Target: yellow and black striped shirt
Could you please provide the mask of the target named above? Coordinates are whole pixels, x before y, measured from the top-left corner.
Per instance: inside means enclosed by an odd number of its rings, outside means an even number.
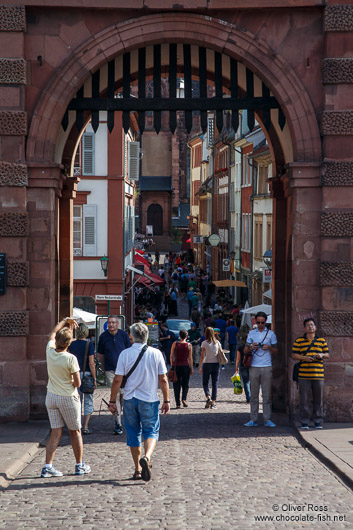
[[[329,350],[325,339],[316,336],[312,342],[308,339],[307,340],[306,333],[303,337],[299,337],[293,344],[292,353],[308,356],[314,356],[317,354],[325,354],[329,352]],[[323,360],[317,360],[310,362],[301,361],[299,369],[299,379],[313,380],[320,379],[324,379],[324,371]],[[310,349],[307,351],[309,345],[311,345]]]

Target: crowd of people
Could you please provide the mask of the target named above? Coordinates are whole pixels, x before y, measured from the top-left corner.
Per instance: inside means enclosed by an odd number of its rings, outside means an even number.
[[[100,335],[97,348],[98,359],[105,374],[105,383],[111,390],[108,407],[114,418],[114,435],[123,434],[122,417],[135,469],[132,479],[149,481],[151,477],[151,460],[159,435],[159,401],[157,391],[159,385],[163,395],[162,413],[166,414],[170,411],[169,388],[167,376],[167,364],[174,369],[173,388],[176,409],[186,408],[190,379],[196,367],[202,377],[202,385],[205,396],[205,409],[216,409],[219,375],[222,368],[218,353],[228,348],[230,364],[235,366],[235,374],[240,376],[246,399],[250,406],[250,419],[244,426],[258,427],[260,387],[262,392],[264,427],[276,427],[271,418],[272,356],[278,353],[277,337],[266,323],[268,315],[259,311],[255,318],[256,326],[247,333],[241,326],[241,306],[232,303],[224,290],[214,292],[207,273],[190,262],[187,256],[168,254],[158,272],[161,278],[169,268],[164,288],[153,292],[136,290],[136,322],[127,330],[119,329],[117,317],[110,315],[107,321],[107,330]],[[90,472],[90,466],[84,463],[82,436],[90,434],[89,422],[93,409],[93,393],[80,392],[81,381],[86,376],[91,376],[97,388],[95,356],[93,345],[87,340],[88,330],[84,324],[77,325],[74,319],[68,317],[53,329],[47,347],[48,382],[46,404],[52,430],[46,451],[46,462],[41,477],[63,476],[52,464],[65,423],[68,428],[76,461],[75,474],[80,475]],[[323,360],[330,357],[325,339],[317,337],[315,321],[310,317],[304,321],[305,335],[297,339],[293,347],[293,358],[300,362],[299,377],[300,412],[303,430],[309,428],[311,393],[313,398],[314,428],[322,428],[323,414]],[[177,302],[180,298],[189,304],[189,329],[181,329],[177,337],[166,325],[167,317],[179,315]],[[143,323],[148,320],[158,322],[159,332],[158,348],[150,344],[148,327]],[[81,400],[83,400],[83,427],[81,431]],[[155,255],[155,266],[159,267],[159,255]],[[142,435],[145,454],[141,453]],[[72,335],[76,328],[76,341]]]

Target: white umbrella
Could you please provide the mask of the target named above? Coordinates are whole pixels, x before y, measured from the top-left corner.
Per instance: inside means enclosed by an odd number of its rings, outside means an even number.
[[[245,310],[249,308],[249,306],[248,299],[245,303],[244,307],[241,311],[242,318],[241,321],[241,326],[247,325],[251,330],[252,324],[251,319],[251,315],[245,314],[244,313]]]
[[[241,325],[245,325],[246,324],[248,325],[250,329],[252,328],[251,315],[254,315],[261,311],[262,312],[266,313],[266,315],[271,315],[272,313],[272,306],[267,304],[261,304],[259,305],[247,308],[243,310]]]
[[[85,323],[89,329],[95,329],[96,325],[96,320],[97,316],[96,314],[85,311],[79,308],[73,308],[73,316],[77,321],[79,323]]]
[[[243,313],[254,314],[258,313],[259,312],[265,312],[267,316],[268,315],[272,314],[272,306],[267,304],[259,304],[261,305],[254,306],[243,310]]]

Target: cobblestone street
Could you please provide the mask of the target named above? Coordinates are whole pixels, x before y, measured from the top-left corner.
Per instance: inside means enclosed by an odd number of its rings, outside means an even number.
[[[195,529],[262,528],[353,528],[352,504],[353,494],[336,477],[300,445],[285,415],[274,415],[273,419],[278,423],[277,429],[267,429],[261,426],[252,430],[242,426],[248,419],[248,407],[243,396],[235,396],[231,384],[232,367],[227,366],[222,374],[217,410],[205,410],[200,375],[192,376],[188,409],[175,410],[173,396],[171,414],[162,418],[161,435],[153,461],[153,477],[150,483],[129,480],[134,470],[129,451],[125,444],[125,435],[118,437],[112,435],[113,417],[104,410],[98,415],[102,396],[109,397],[109,390],[102,389],[96,392],[95,409],[90,425],[94,433],[85,437],[85,461],[93,467],[91,474],[80,477],[74,475],[74,460],[67,433],[58,449],[54,463],[65,475],[61,478],[43,479],[39,477],[44,460],[44,448],[40,451],[32,462],[0,497],[1,529],[78,528]],[[268,516],[278,518],[272,521],[256,522],[255,516]],[[298,521],[285,519],[290,517],[303,519]],[[334,521],[335,516],[340,516],[342,521]]]

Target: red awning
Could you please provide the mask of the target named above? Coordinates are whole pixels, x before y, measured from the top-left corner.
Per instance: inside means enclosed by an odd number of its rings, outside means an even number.
[[[151,269],[146,265],[144,265],[144,273],[148,275],[152,280],[154,284],[159,285],[164,285],[165,281],[159,276],[151,272]]]
[[[142,263],[149,266],[149,262],[141,255],[135,251],[135,262],[138,263]]]
[[[138,283],[145,287],[153,292],[155,291],[151,285],[151,281],[147,278],[144,276],[140,276],[137,282]]]

